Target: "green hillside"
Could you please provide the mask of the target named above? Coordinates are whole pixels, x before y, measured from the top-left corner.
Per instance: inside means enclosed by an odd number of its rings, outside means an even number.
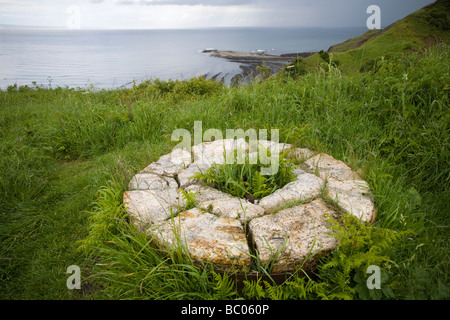
[[[425,7],[394,23],[382,30],[370,30],[360,36],[348,40],[340,44],[335,45],[329,48],[328,52],[320,54],[315,54],[305,59],[298,59],[287,69],[290,74],[294,75],[303,74],[308,71],[314,71],[320,66],[325,69],[330,62],[338,67],[342,72],[351,73],[357,71],[366,71],[374,69],[379,61],[394,54],[415,52],[437,44],[450,44],[450,0],[439,0],[434,3]]]

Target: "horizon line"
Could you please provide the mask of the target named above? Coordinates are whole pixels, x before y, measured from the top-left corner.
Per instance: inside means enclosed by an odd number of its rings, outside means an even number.
[[[343,29],[358,28],[363,29],[368,28],[365,26],[222,26],[200,27],[194,27],[182,28],[178,27],[174,28],[142,28],[144,27],[136,28],[126,28],[120,27],[116,28],[94,27],[69,28],[61,26],[40,26],[20,25],[0,24],[0,28],[21,29],[48,29],[57,30],[84,31],[93,30],[106,31],[137,30],[135,31],[144,30],[200,30],[223,29],[303,29]]]

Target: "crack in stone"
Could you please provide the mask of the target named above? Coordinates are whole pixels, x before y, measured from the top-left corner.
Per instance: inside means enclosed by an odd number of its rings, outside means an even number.
[[[257,257],[258,255],[256,246],[254,241],[253,236],[249,227],[249,223],[250,221],[246,222],[242,222],[242,226],[244,230],[248,248],[249,249],[250,257],[250,268],[249,266],[250,271],[258,271],[257,264],[258,266]]]
[[[181,188],[180,183],[178,176],[178,174],[175,174],[173,177],[173,178],[176,182],[178,186],[178,188]]]

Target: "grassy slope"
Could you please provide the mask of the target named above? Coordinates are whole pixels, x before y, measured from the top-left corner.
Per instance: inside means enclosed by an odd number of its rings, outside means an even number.
[[[332,61],[338,61],[340,70],[348,74],[357,72],[367,64],[372,64],[381,58],[403,52],[413,52],[428,47],[437,43],[450,43],[450,4],[449,0],[440,0],[413,13],[403,19],[396,22],[382,30],[371,30],[360,36],[348,40],[340,44],[332,46],[329,50]],[[315,71],[320,63],[324,62],[317,53],[301,61],[297,69]]]
[[[448,204],[450,200],[449,183],[449,64],[448,47],[436,47],[423,52],[387,57],[376,72],[345,74],[334,68],[309,74],[299,79],[277,78],[239,88],[224,88],[213,82],[195,79],[184,83],[164,82],[145,83],[130,89],[94,92],[85,90],[13,88],[0,92],[0,237],[0,297],[12,299],[149,298],[201,298],[228,297],[215,287],[215,277],[175,257],[168,261],[149,246],[149,238],[134,235],[120,223],[120,195],[132,174],[171,150],[175,143],[170,141],[171,132],[177,128],[192,129],[194,121],[203,120],[203,129],[216,128],[224,132],[228,128],[280,128],[281,139],[288,137],[293,144],[329,153],[361,170],[374,192],[378,213],[377,227],[386,227],[396,230],[411,229],[417,233],[399,246],[388,247],[392,263],[388,272],[397,298],[448,298]],[[82,267],[82,291],[69,291],[66,287],[66,268],[74,263]],[[96,245],[94,256],[78,250],[82,238],[85,245]],[[324,273],[324,284],[336,292],[335,276]],[[243,294],[233,293],[229,297],[256,298],[248,291]],[[351,298],[361,298],[362,291],[347,293]],[[287,295],[294,286],[278,288]],[[345,281],[355,286],[353,275]]]

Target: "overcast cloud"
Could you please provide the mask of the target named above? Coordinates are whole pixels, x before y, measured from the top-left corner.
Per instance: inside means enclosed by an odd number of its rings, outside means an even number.
[[[368,5],[378,5],[381,9],[381,23],[384,27],[429,4],[435,0],[252,0],[58,0],[0,0],[0,24],[5,25],[48,27],[66,27],[70,25],[84,28],[127,29],[144,28],[197,28],[222,27],[364,27],[369,16],[366,12]]]

